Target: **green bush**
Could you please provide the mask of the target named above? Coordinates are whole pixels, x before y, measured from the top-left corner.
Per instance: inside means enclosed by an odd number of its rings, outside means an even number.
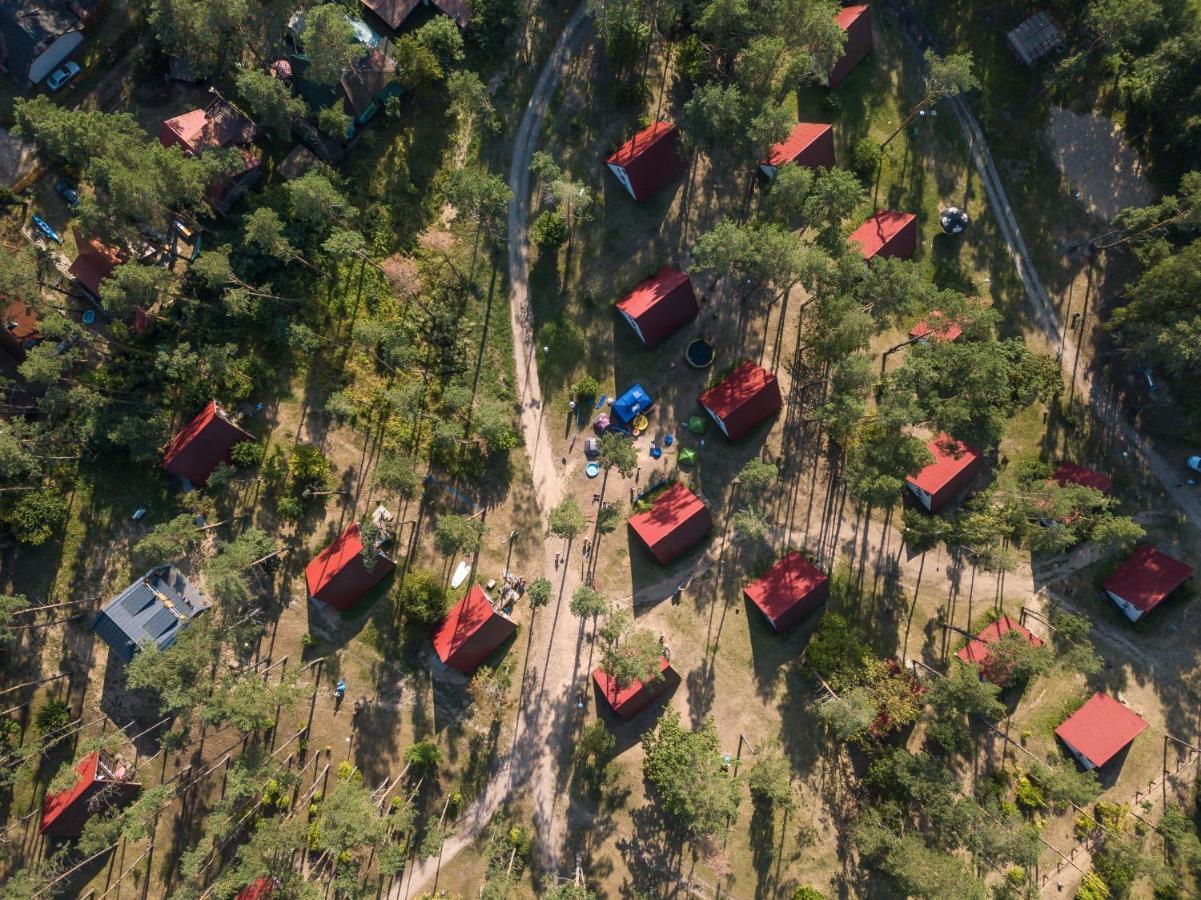
[[[569,234],[569,226],[565,216],[560,210],[555,209],[542,212],[530,227],[530,238],[533,243],[542,250],[550,252],[556,251],[567,241]]]
[[[231,458],[234,464],[241,468],[253,468],[258,466],[264,457],[265,446],[255,441],[243,441],[235,445],[231,450]]]
[[[448,599],[440,578],[436,573],[425,570],[412,570],[405,575],[397,593],[397,606],[399,612],[407,621],[433,625],[445,616],[448,606]]]
[[[1044,809],[1047,805],[1045,797],[1041,789],[1022,774],[1018,781],[1016,789],[1016,802],[1021,809],[1031,812]]]
[[[65,495],[55,488],[44,488],[22,494],[8,512],[7,519],[12,528],[13,535],[19,542],[35,546],[45,543],[66,523],[69,512],[69,504]]]
[[[66,702],[58,699],[51,699],[39,706],[34,715],[34,721],[35,729],[39,735],[44,735],[65,727],[71,720],[71,712]]]
[[[600,392],[600,384],[596,379],[588,375],[584,375],[577,379],[572,388],[571,393],[573,398],[578,402],[582,402],[586,401],[590,402],[595,401]]]
[[[871,184],[874,180],[882,159],[882,151],[879,145],[869,137],[862,137],[853,147],[851,157],[851,166],[856,175],[866,184]]]

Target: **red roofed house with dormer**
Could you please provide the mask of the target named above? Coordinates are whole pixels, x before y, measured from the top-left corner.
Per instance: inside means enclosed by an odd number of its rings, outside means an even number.
[[[929,513],[937,512],[964,490],[970,483],[980,469],[981,460],[979,452],[943,433],[928,443],[927,447],[935,460],[916,474],[906,479],[906,484]]]
[[[769,178],[774,177],[778,168],[785,165],[792,164],[808,168],[831,167],[835,166],[833,134],[832,126],[828,124],[800,122],[794,126],[788,138],[772,146],[767,157],[760,162],[760,170]]]
[[[849,242],[860,244],[860,251],[864,259],[869,261],[878,256],[905,259],[911,258],[916,251],[917,233],[916,215],[888,210],[881,210],[871,216],[849,237]]]
[[[474,584],[467,594],[453,607],[433,634],[432,639],[436,654],[445,665],[465,673],[471,673],[516,631],[516,626],[508,616],[495,608],[480,586]]]
[[[1044,642],[1021,625],[1004,615],[984,628],[957,653],[957,658],[963,662],[979,666],[981,670],[981,677],[995,684],[1006,685],[1011,680],[1012,672],[1005,670],[1005,666],[993,659],[992,647],[1005,635],[1011,633],[1019,635],[1033,647],[1042,647]]]
[[[657,122],[639,132],[609,157],[606,164],[635,200],[642,203],[685,171],[685,162],[681,153],[678,127],[672,122]]]
[[[1103,589],[1114,602],[1131,621],[1137,621],[1164,601],[1169,595],[1192,577],[1194,569],[1149,545],[1141,545],[1103,584]]]
[[[777,632],[786,631],[827,600],[829,595],[829,580],[827,575],[815,566],[799,552],[793,551],[782,558],[764,575],[744,588],[744,596],[758,608]]]
[[[203,486],[216,468],[221,464],[230,462],[232,449],[236,444],[255,439],[233,422],[220,405],[214,399],[186,427],[176,434],[165,450],[162,465],[168,472],[197,486]]]
[[[699,402],[731,441],[737,440],[783,407],[782,397],[776,376],[754,363],[747,361],[734,369],[720,382],[700,395]]]
[[[617,309],[646,347],[652,348],[697,317],[699,309],[691,281],[686,273],[668,266],[662,266],[655,275],[641,282],[625,297],[617,303]]]
[[[364,546],[359,524],[354,522],[306,566],[305,573],[309,596],[335,609],[346,610],[354,606],[395,568],[395,562],[377,548],[373,564],[369,568],[364,561]]]

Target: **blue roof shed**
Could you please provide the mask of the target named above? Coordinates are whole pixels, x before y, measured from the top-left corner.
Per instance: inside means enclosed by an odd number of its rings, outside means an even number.
[[[121,659],[128,663],[143,644],[152,643],[162,650],[170,646],[187,623],[212,605],[173,564],[154,568],[131,585],[102,609],[91,629],[105,641]]]
[[[646,412],[653,404],[653,400],[640,384],[635,384],[614,402],[612,408],[613,416],[621,425],[628,425],[638,414]]]

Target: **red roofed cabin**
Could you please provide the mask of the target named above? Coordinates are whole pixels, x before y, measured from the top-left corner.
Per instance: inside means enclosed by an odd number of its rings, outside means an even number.
[[[265,900],[273,895],[277,884],[275,879],[265,875],[243,888],[236,896],[235,900]]]
[[[806,615],[814,610],[829,598],[829,577],[812,564],[801,553],[793,551],[782,558],[763,576],[743,589],[745,597],[759,608],[777,632],[783,632],[794,626]]]
[[[871,260],[877,256],[905,259],[911,258],[916,250],[917,234],[916,215],[888,210],[882,210],[869,217],[856,231],[851,234],[849,240],[860,244],[862,256],[866,260]]]
[[[679,133],[675,124],[670,122],[657,122],[636,134],[608,158],[607,165],[635,200],[642,203],[663,187],[683,173],[686,166],[679,147]]]
[[[306,566],[305,575],[309,596],[335,609],[342,610],[350,609],[395,568],[395,562],[377,549],[374,563],[369,570],[363,559],[364,548],[359,524],[355,521],[342,534],[323,550]]]
[[[77,257],[67,271],[90,293],[99,300],[102,281],[112,276],[113,270],[125,260],[124,255],[117,249],[106,245],[95,238],[82,240],[77,233]]]
[[[1174,591],[1193,576],[1193,568],[1163,553],[1150,545],[1141,545],[1103,584],[1103,589],[1131,621],[1136,621],[1159,605]]]
[[[962,335],[962,328],[957,322],[947,319],[941,311],[935,309],[927,319],[916,324],[909,332],[909,336],[915,340],[927,340],[932,337],[936,342],[952,342]]]
[[[796,124],[787,139],[771,147],[768,157],[760,162],[760,170],[769,178],[774,177],[778,168],[788,164],[793,164],[808,168],[831,167],[835,166],[833,134],[830,124],[801,122]]]
[[[979,452],[942,433],[928,443],[927,447],[936,459],[914,476],[906,478],[907,485],[929,513],[937,512],[967,487],[980,469],[980,457]]]
[[[641,282],[625,297],[617,303],[617,308],[647,348],[652,348],[696,317],[700,313],[689,276],[680,270],[664,265],[655,275]]]
[[[615,679],[599,667],[592,672],[594,682],[613,712],[624,719],[630,719],[646,708],[678,682],[679,678],[665,657],[660,657],[660,672],[658,678],[646,683],[636,680],[622,690]]]
[[[1091,488],[1102,493],[1108,493],[1112,486],[1112,478],[1105,474],[1076,465],[1068,463],[1061,463],[1052,475],[1052,479],[1062,487],[1072,484]]]
[[[873,49],[873,37],[870,7],[866,4],[843,7],[835,16],[835,23],[847,34],[842,57],[833,66],[828,79],[828,86],[832,89],[837,87],[846,77]]]
[[[738,440],[757,425],[781,409],[783,404],[778,380],[775,376],[756,364],[748,361],[737,367],[720,382],[700,395],[699,402],[714,420],[725,435],[732,441]]]
[[[108,755],[98,751],[85,756],[75,769],[79,777],[74,787],[58,793],[48,794],[44,797],[40,828],[40,834],[63,838],[78,837],[92,813],[126,804],[137,796],[141,784],[125,780],[126,768]]]
[[[198,156],[210,149],[249,144],[257,135],[257,125],[230,103],[217,97],[205,107],[193,110],[163,121],[160,127],[159,136],[160,143],[165,147],[179,146],[184,153],[190,156]]]
[[[162,465],[168,472],[195,485],[203,486],[216,468],[223,463],[229,464],[231,450],[236,444],[247,441],[254,441],[253,437],[234,423],[214,399],[186,427],[176,434],[165,450]]]
[[[957,654],[957,658],[966,663],[979,665],[982,679],[1003,686],[1010,682],[1012,674],[1003,664],[993,659],[991,646],[997,643],[1004,635],[1012,632],[1021,635],[1032,647],[1040,647],[1044,645],[1043,641],[1021,625],[1015,622],[1007,616],[1001,616],[998,620],[985,627],[964,647]]]
[[[1055,733],[1081,765],[1087,770],[1099,769],[1108,763],[1129,746],[1138,735],[1148,727],[1148,723],[1121,703],[1101,692],[1097,692],[1078,710],[1056,728]]]
[[[40,331],[40,316],[36,309],[18,299],[14,299],[5,305],[3,327],[0,331],[0,346],[18,364],[26,360],[27,352],[44,338]]]
[[[685,551],[700,541],[713,525],[706,505],[681,483],[676,483],[659,495],[650,510],[633,515],[629,520],[629,526],[661,565],[666,565]]]
[[[516,626],[506,614],[495,609],[481,587],[473,585],[467,595],[454,606],[432,636],[435,652],[445,665],[465,673],[471,673],[516,631]]]

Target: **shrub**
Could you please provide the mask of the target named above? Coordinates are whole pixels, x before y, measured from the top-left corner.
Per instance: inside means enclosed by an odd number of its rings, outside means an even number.
[[[264,445],[253,441],[244,441],[235,445],[231,450],[231,458],[234,464],[241,468],[253,468],[259,465],[263,458],[265,449]]]
[[[288,461],[288,469],[297,485],[303,487],[324,482],[330,473],[331,467],[329,460],[324,456],[318,448],[310,446],[297,446],[292,449]]]
[[[35,729],[39,735],[44,735],[65,727],[71,720],[71,712],[66,702],[58,699],[51,699],[39,706],[34,715]]]
[[[443,756],[440,749],[434,741],[422,740],[411,745],[404,751],[404,758],[406,763],[418,769],[434,769],[440,762]]]
[[[51,538],[56,531],[64,525],[68,517],[69,505],[66,497],[56,488],[44,488],[22,494],[9,511],[7,518],[16,539],[22,543],[36,546],[44,543]]]
[[[851,157],[852,170],[866,183],[870,184],[874,179],[882,158],[882,151],[879,145],[872,139],[868,137],[862,137],[853,147]]]
[[[1046,807],[1046,800],[1040,788],[1029,780],[1027,776],[1023,775],[1019,778],[1016,790],[1016,802],[1021,809],[1032,812]]]
[[[549,252],[557,251],[567,240],[569,235],[569,227],[565,216],[559,209],[545,211],[539,215],[530,228],[530,240],[542,250]]]
[[[596,379],[588,375],[584,375],[577,379],[572,388],[572,396],[577,402],[594,401],[600,392],[600,384]]]
[[[446,592],[437,574],[426,570],[412,570],[405,575],[397,595],[397,603],[400,613],[409,621],[427,624],[436,623],[444,617],[448,607]]]
[[[300,520],[304,514],[304,504],[299,498],[291,496],[286,496],[280,498],[277,504],[276,511],[277,515],[282,521],[289,522],[295,522]]]

